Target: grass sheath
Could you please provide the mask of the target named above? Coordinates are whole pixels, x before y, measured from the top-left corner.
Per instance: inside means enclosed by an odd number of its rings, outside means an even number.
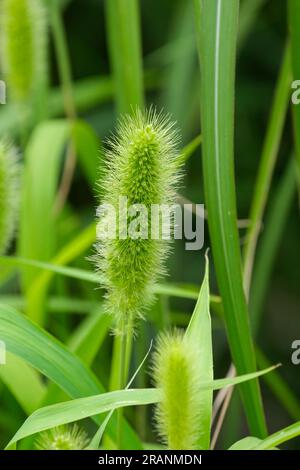
[[[237,225],[234,173],[234,151],[233,147],[234,127],[234,99],[235,65],[239,1],[235,0],[194,0],[201,74],[201,115],[203,146],[203,161],[205,196],[212,247],[219,287],[223,302],[225,319],[231,353],[239,374],[256,370],[256,362],[250,330],[247,305],[243,288],[242,268]],[[253,381],[243,385],[241,389],[244,406],[251,433],[259,437],[265,436],[266,430],[264,414],[258,382]]]

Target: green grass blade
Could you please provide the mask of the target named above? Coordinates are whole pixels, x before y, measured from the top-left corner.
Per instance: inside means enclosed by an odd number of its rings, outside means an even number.
[[[247,0],[242,2],[240,12],[239,30],[238,43],[239,50],[244,44],[250,31],[252,26],[255,21],[260,9],[261,9],[266,2],[266,0],[255,0],[247,1]]]
[[[1,304],[0,309],[0,336],[6,344],[7,350],[20,357],[60,386],[66,393],[75,398],[104,391],[102,386],[88,369],[82,364],[80,360],[70,352],[60,342],[12,308]]]
[[[228,450],[253,450],[261,441],[261,440],[255,437],[248,436],[234,443]]]
[[[196,50],[193,26],[193,6],[192,2],[179,2],[177,9],[174,8],[175,12],[175,25],[172,32],[172,37],[170,42],[174,44],[175,54],[168,54],[168,57],[172,59],[171,63],[168,69],[164,89],[162,95],[162,102],[164,106],[171,114],[173,119],[178,123],[178,127],[185,133],[190,115],[186,104],[190,103],[194,96],[193,80],[195,73],[195,68]]]
[[[124,113],[131,112],[132,108],[136,106],[143,107],[143,77],[141,51],[141,43],[139,17],[139,4],[137,0],[106,0],[105,4],[106,10],[106,23],[110,60],[113,72],[117,105],[119,113]]]
[[[74,91],[74,99],[76,108],[78,112],[85,112],[107,102],[111,102],[114,97],[115,89],[113,81],[110,76],[100,76],[81,79],[75,82],[73,87]],[[27,128],[28,124],[32,122],[34,117],[32,109],[27,109],[23,116],[19,116],[15,104],[9,103],[0,109],[0,134],[4,135],[8,134],[13,137],[17,137],[20,131],[19,127],[20,119],[23,126]],[[53,88],[49,93],[49,117],[55,118],[64,116],[64,108],[62,94],[60,88]],[[160,89],[163,84],[163,78],[162,73],[156,70],[150,70],[145,72],[145,88],[150,91]]]
[[[213,363],[212,340],[212,334],[210,313],[209,309],[210,305],[209,286],[209,262],[206,256],[206,266],[204,278],[193,314],[185,334],[188,339],[194,346],[195,355],[194,359],[197,364],[197,367],[203,381],[213,381]],[[201,393],[201,412],[198,425],[199,435],[199,449],[209,450],[210,445],[210,434],[212,413],[213,391],[210,389]]]
[[[293,391],[282,377],[279,371],[275,370],[270,374],[264,375],[264,381],[268,386],[280,403],[283,408],[287,411],[292,419],[296,421],[300,421],[300,403],[298,398]],[[257,349],[256,350],[257,361],[260,368],[266,368],[271,365],[270,361],[266,358],[261,350]]]
[[[7,446],[8,448],[19,440],[31,435],[53,427],[72,422],[115,409],[128,406],[144,405],[156,403],[159,399],[160,395],[160,391],[156,389],[142,389],[130,390],[125,390],[110,392],[104,394],[83,398],[48,406],[40,409],[33,413],[25,422],[11,440]]]
[[[179,163],[185,163],[190,157],[197,149],[200,145],[202,141],[202,139],[201,135],[198,135],[188,144],[184,147],[182,151],[179,159]]]
[[[73,93],[72,78],[71,67],[66,37],[62,17],[62,12],[58,0],[52,0],[49,7],[50,19],[51,26],[53,35],[53,39],[58,67],[64,100],[65,115],[70,119],[75,119],[76,115],[76,111]]]
[[[99,395],[85,397],[41,408],[33,413],[18,430],[7,446],[9,447],[21,439],[28,436],[56,426],[72,422],[116,409],[127,406],[143,405],[157,403],[161,398],[161,393],[159,389],[128,389],[110,392]],[[202,390],[212,389],[216,390],[225,386],[229,386],[247,381],[264,374],[273,369],[273,367],[267,370],[230,379],[222,379],[214,381],[203,382],[201,386]]]
[[[104,314],[104,313],[99,306],[93,308],[93,310],[87,318],[80,323],[78,327],[68,341],[68,349],[83,361],[87,366],[91,366],[96,355],[109,331],[112,320],[110,316]],[[43,406],[48,405],[66,400],[67,396],[58,386],[53,383],[50,383],[43,404]]]
[[[253,193],[253,198],[249,215],[250,223],[246,233],[244,250],[243,254],[244,260],[244,281],[245,289],[248,295],[250,287],[252,272],[256,247],[270,188],[273,173],[277,158],[287,112],[290,94],[291,71],[290,58],[290,50],[288,46],[285,52],[275,92],[271,113],[261,156],[260,160],[258,173]]]
[[[204,390],[211,388],[213,390],[218,390],[232,386],[238,385],[248,381],[252,381],[257,378],[266,374],[267,374],[280,366],[276,365],[263,370],[251,373],[241,375],[231,378],[220,379],[216,379],[212,381],[204,382],[199,387]]]
[[[79,120],[74,122],[71,132],[75,147],[79,163],[92,191],[95,192],[96,188],[96,182],[99,177],[102,162],[101,155],[101,146],[96,134],[91,127],[86,122]]]
[[[27,309],[31,317],[37,322],[42,322],[44,317],[45,309],[45,305],[47,294],[51,281],[53,278],[54,273],[49,270],[47,270],[35,278],[28,291],[27,299],[28,301]],[[86,228],[77,236],[73,239],[56,255],[52,261],[58,266],[63,266],[69,263],[85,252],[91,245],[95,237],[95,225],[92,224]],[[65,269],[71,269],[70,267]],[[77,273],[76,267],[75,272]]]
[[[296,437],[300,436],[300,422],[297,422],[269,436],[263,440],[257,445],[254,448],[254,450],[268,450],[292,439]]]
[[[275,259],[286,223],[293,199],[296,193],[296,167],[293,156],[289,162],[273,198],[269,213],[266,220],[265,227],[258,252],[257,261],[254,272],[252,285],[250,293],[250,300],[249,307],[251,314],[251,319],[254,332],[258,330],[261,318],[263,306]]]
[[[300,4],[298,0],[288,0],[288,14],[289,26],[291,41],[292,62],[293,80],[300,80],[300,57],[299,53],[300,33]],[[294,133],[294,137],[296,153],[296,156],[298,164],[298,169],[300,169],[300,105],[293,105]]]
[[[41,405],[46,393],[46,386],[42,383],[41,378],[37,371],[32,368],[19,357],[7,351],[6,358],[6,362],[5,367],[0,367],[0,379],[8,388],[14,396],[25,412],[28,415],[37,409]]]
[[[72,298],[61,296],[49,296],[46,303],[46,308],[49,312],[57,314],[64,314],[87,315],[91,313],[100,304],[95,300],[83,300],[82,298],[72,297]],[[15,295],[0,295],[0,303],[9,305],[20,311],[26,311],[26,300],[23,296]]]
[[[255,355],[250,330],[246,300],[244,295],[236,211],[233,144],[234,130],[234,91],[236,44],[239,0],[194,0],[196,17],[202,83],[201,87],[203,155],[205,198],[213,253],[218,283],[223,302],[228,338],[233,360],[239,374],[250,372],[256,369]],[[244,406],[249,426],[253,434],[262,437],[266,435],[266,426],[258,382],[254,381],[241,387]]]
[[[30,366],[38,370],[56,384],[72,398],[76,398],[93,395],[106,392],[104,388],[94,375],[81,361],[56,339],[41,328],[33,323],[26,317],[10,307],[0,304],[0,337],[5,342],[7,350],[26,361]],[[129,426],[125,422],[126,430],[124,433],[124,438],[127,448],[140,448],[139,440]],[[116,434],[116,420],[112,420],[108,428],[109,436],[115,439]],[[102,421],[97,419],[98,424]]]
[[[26,163],[23,185],[20,234],[19,239],[19,255],[33,259],[44,260],[49,260],[54,253],[55,247],[55,220],[53,214],[53,203],[55,198],[62,155],[68,131],[68,127],[66,121],[51,121],[43,123],[36,128],[27,147],[25,159]],[[31,269],[27,269],[22,272],[22,283],[26,293],[35,276],[35,272]]]
[[[110,329],[112,322],[112,318],[101,310],[98,306],[78,327],[68,341],[69,349],[75,353],[86,365],[91,365],[95,357]]]
[[[52,274],[57,274],[75,279],[97,284],[101,284],[102,280],[100,275],[94,272],[72,267],[64,266],[64,263],[60,257],[55,258],[56,264],[17,257],[0,256],[0,264],[5,267],[10,265],[17,266],[29,266],[38,269],[45,270],[45,281]],[[198,300],[198,288],[195,286],[180,284],[179,285],[170,283],[162,284],[159,283],[154,286],[154,293],[157,294],[182,298],[194,300]],[[219,310],[221,306],[221,297],[214,295],[210,295],[210,301],[214,308]],[[35,295],[41,295],[39,293]]]

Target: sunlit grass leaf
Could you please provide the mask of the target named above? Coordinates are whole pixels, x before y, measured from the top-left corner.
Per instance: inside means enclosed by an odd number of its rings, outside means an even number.
[[[142,50],[141,42],[139,10],[139,2],[136,0],[109,0],[105,2],[107,39],[111,66],[113,74],[115,86],[115,97],[119,113],[130,113],[135,106],[142,108],[144,99],[142,58],[141,54]]]
[[[63,424],[68,423],[112,410],[112,409],[129,406],[152,404],[158,401],[160,396],[160,391],[156,389],[139,389],[135,390],[126,390],[110,392],[103,394],[86,398],[78,399],[53,405],[40,409],[35,412],[28,418],[6,447],[9,447],[19,440],[32,434]]]
[[[212,341],[212,335],[210,313],[209,308],[210,304],[209,287],[209,262],[206,256],[206,266],[204,278],[193,314],[185,334],[188,339],[193,345],[195,355],[194,359],[202,381],[213,381],[213,364]],[[200,393],[201,399],[201,412],[199,416],[199,449],[209,449],[210,443],[210,434],[212,410],[213,390],[209,389]]]
[[[99,178],[99,174],[102,168],[101,161],[101,145],[96,135],[91,127],[83,121],[77,120],[74,124],[71,133],[74,140],[75,147],[78,157],[79,163],[84,173],[92,191],[96,191],[96,182]]]
[[[258,445],[261,441],[261,440],[255,437],[248,436],[234,443],[229,449],[230,450],[253,450],[257,444]]]
[[[275,448],[281,444],[288,441],[300,436],[300,421],[297,422],[278,431],[270,435],[263,440],[252,437],[247,437],[237,442],[230,447],[230,450],[271,450]]]
[[[5,384],[21,406],[26,414],[30,414],[41,405],[46,392],[46,386],[42,382],[40,374],[19,357],[7,351],[6,356],[6,362],[5,366],[0,367],[0,379]]]
[[[60,262],[55,264],[17,257],[8,257],[2,256],[0,259],[0,264],[4,266],[14,265],[15,266],[29,266],[65,276],[68,277],[97,284],[101,283],[101,276],[95,272],[67,266],[60,265]],[[179,297],[188,299],[197,300],[198,296],[198,289],[189,285],[186,287],[182,284],[173,284],[169,283],[163,284],[158,283],[154,287],[154,293],[169,296]],[[218,296],[211,296],[211,302],[220,305],[221,301]],[[39,296],[39,293],[35,294]]]
[[[60,425],[86,418],[118,408],[129,406],[143,405],[157,403],[161,398],[161,390],[153,388],[151,389],[133,389],[110,392],[99,395],[86,397],[52,405],[42,408],[34,412],[24,423],[11,440],[7,446],[8,448],[19,440],[32,434]],[[272,370],[272,368],[266,370],[251,374],[230,379],[220,379],[215,381],[203,382],[200,388],[203,390],[211,389],[216,390],[224,387],[251,380]]]
[[[56,193],[57,186],[62,155],[68,132],[68,123],[63,120],[58,120],[43,123],[36,128],[27,146],[25,158],[26,163],[23,183],[23,187],[19,244],[19,255],[33,259],[44,260],[50,260],[55,251],[55,220],[53,212],[53,205]],[[31,269],[27,268],[22,271],[22,282],[26,292],[35,276],[35,272]]]
[[[65,391],[70,397],[75,398],[84,397],[105,392],[104,388],[91,371],[72,353],[62,344],[48,333],[11,307],[1,304],[0,307],[0,338],[5,342],[7,350],[26,361],[29,365],[38,370]],[[124,438],[126,435],[126,445],[136,448],[140,447],[139,441],[132,430],[126,425],[126,434],[124,431]],[[108,428],[111,437],[115,438],[115,422],[113,419]]]
[[[270,435],[255,446],[254,450],[268,450],[278,446],[283,443],[300,436],[300,421],[299,421],[291,425],[282,429],[275,433]]]

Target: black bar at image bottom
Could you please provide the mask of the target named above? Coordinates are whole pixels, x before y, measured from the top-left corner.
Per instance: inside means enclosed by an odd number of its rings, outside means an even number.
[[[246,466],[260,464],[287,464],[290,458],[291,464],[295,457],[295,451],[215,451],[213,452],[207,451],[129,451],[124,451],[0,451],[0,468],[10,468],[9,465],[24,464],[37,465],[39,466],[46,462],[47,464],[65,463],[69,465],[73,463],[79,466],[87,466],[90,468],[105,466],[117,466],[121,468],[134,468],[142,465],[149,466],[162,466],[167,465],[178,466],[182,465],[193,466],[202,466],[209,469],[211,465],[221,464],[219,465],[234,464]]]

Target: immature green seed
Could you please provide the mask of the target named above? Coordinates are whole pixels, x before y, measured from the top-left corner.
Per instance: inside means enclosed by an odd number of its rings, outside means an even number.
[[[1,35],[0,39],[1,55],[1,64],[8,87],[8,92],[12,94],[13,98],[17,100],[22,100],[28,97],[38,83],[43,73],[45,73],[46,30],[45,11],[41,0],[1,0]]]
[[[178,136],[170,119],[152,110],[146,113],[137,110],[133,116],[126,116],[120,121],[115,138],[110,143],[110,150],[106,152],[107,160],[107,170],[101,183],[102,203],[112,206],[116,212],[116,238],[103,239],[99,234],[103,226],[112,226],[111,216],[107,215],[99,216],[95,262],[103,278],[103,285],[107,291],[106,308],[115,316],[115,332],[124,333],[133,325],[136,318],[141,317],[144,309],[150,304],[153,298],[153,286],[158,277],[164,273],[164,263],[170,243],[162,239],[160,230],[157,239],[151,236],[152,227],[156,224],[151,220],[151,204],[172,204],[175,199],[175,188],[179,178],[177,145]],[[121,198],[127,198],[127,207],[140,203],[147,209],[147,213],[137,212],[136,217],[129,214],[123,219],[119,214],[122,209]],[[137,230],[141,230],[140,236],[130,237],[130,227],[138,219]],[[127,228],[127,236],[122,235]],[[147,235],[142,231],[146,228]]]
[[[35,443],[35,447],[39,450],[82,450],[87,446],[88,442],[88,437],[84,430],[80,429],[76,424],[72,426],[60,426],[44,432],[40,434]]]
[[[3,255],[9,246],[14,233],[19,210],[19,193],[20,189],[19,180],[20,172],[15,149],[5,142],[0,140],[0,255]]]
[[[177,331],[171,335],[169,334],[161,335],[159,339],[153,361],[153,374],[156,386],[162,390],[162,401],[157,405],[156,412],[156,423],[158,432],[162,439],[169,449],[176,450],[190,450],[197,449],[199,414],[201,412],[199,396],[199,383],[200,379],[195,362],[195,356],[190,345],[181,332]]]

